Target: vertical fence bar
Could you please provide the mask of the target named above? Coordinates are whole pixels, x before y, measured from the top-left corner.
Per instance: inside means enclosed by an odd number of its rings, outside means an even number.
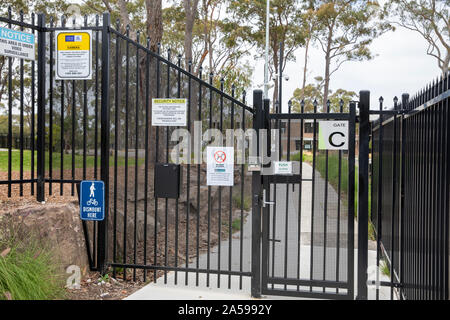
[[[110,74],[109,70],[110,62],[110,13],[104,13],[103,16],[102,41],[102,63],[101,72],[102,76],[101,83],[101,178],[105,185],[105,220],[98,223],[98,239],[97,262],[99,271],[103,274],[106,270],[107,248],[107,224],[109,213],[109,159],[110,137],[110,103],[109,86]]]
[[[120,45],[121,39],[117,34],[115,37],[116,42],[115,45],[115,81],[114,88],[115,94],[115,98],[114,127],[114,171],[113,202],[114,206],[113,227],[113,262],[116,263],[117,261],[117,205],[118,183],[118,171],[117,167],[118,163],[118,157],[119,129],[119,82],[119,76],[120,74],[119,69],[121,65],[119,57],[120,53]],[[116,26],[117,30],[120,30],[120,21],[116,20]],[[113,277],[116,278],[116,268],[113,268]],[[97,139],[95,145],[96,150],[97,148]],[[99,39],[97,34],[96,40]],[[96,119],[97,117],[97,111],[96,113]],[[145,250],[144,252],[144,258],[145,256]],[[96,103],[97,105],[97,98]],[[98,65],[98,59],[97,62]]]
[[[20,189],[19,194],[23,197],[23,174],[24,170],[23,166],[24,154],[24,60],[20,58],[20,64],[19,68],[20,76],[20,186],[19,184]],[[24,23],[23,22],[23,12],[21,9],[20,14],[20,22]],[[23,31],[23,27],[21,27],[20,30]]]
[[[359,107],[360,111],[359,154],[359,172],[358,195],[358,288],[357,299],[362,300],[367,300],[368,296],[367,280],[368,260],[368,188],[369,184],[368,169],[369,165],[368,161],[369,155],[369,141],[370,125],[369,121],[370,99],[370,91],[361,91],[360,94]]]
[[[289,188],[290,186],[288,182],[285,186],[286,194],[286,202],[285,207],[286,205],[285,216],[285,237],[284,242],[285,240],[284,249],[284,279],[287,279],[288,275],[288,262],[289,258],[288,253],[288,249],[289,241],[288,243],[289,235],[289,209],[290,205],[289,198]],[[287,139],[286,141],[287,145],[286,150],[287,152],[286,161],[290,162],[290,155],[291,149],[290,151],[291,131],[291,121],[292,120],[288,119],[287,124]],[[289,100],[288,105],[288,114],[291,114],[292,110],[292,102],[293,101]],[[285,285],[283,290],[287,290],[287,285]],[[285,180],[287,181],[287,176]],[[280,136],[282,135],[280,132]],[[294,187],[294,183],[292,186]]]
[[[64,133],[64,111],[65,103],[64,105],[65,93],[65,86],[64,88],[65,83],[64,80],[60,80],[61,95],[60,104],[61,112],[60,110],[61,115],[60,124],[61,128],[60,137],[60,179],[60,195],[62,196],[64,192],[64,153],[65,146]],[[63,15],[61,18],[61,26],[64,27],[65,25],[65,18]]]
[[[46,88],[45,84],[46,80],[46,58],[45,60],[46,46],[45,31],[42,30],[45,26],[45,15],[41,13],[38,16],[38,25],[39,29],[38,34],[38,92],[37,137],[37,179],[38,177],[37,186],[37,201],[41,202],[45,201],[45,148],[45,100]]]
[[[191,170],[191,150],[192,144],[189,140],[188,153],[187,175],[186,188],[186,203],[187,201],[186,210],[186,220],[185,243],[186,247],[185,248],[185,260],[186,258],[185,265],[187,269],[189,265],[189,235],[190,213],[190,188],[191,178],[190,174]],[[191,112],[192,104],[191,106],[192,86],[191,75],[192,67],[192,63],[190,60],[188,63],[188,73],[189,71],[188,80],[188,101],[187,126],[189,131],[192,137],[192,128],[191,123],[192,121],[191,116]],[[188,285],[188,272],[185,272],[185,285]],[[220,279],[220,275],[219,273],[218,279]],[[220,264],[219,269],[220,271]],[[219,248],[220,251],[220,245]]]
[[[200,252],[199,246],[200,244],[200,219],[201,213],[200,215],[201,210],[200,209],[201,205],[200,200],[201,202],[200,188],[201,180],[200,182],[201,176],[200,174],[201,168],[200,160],[197,165],[197,206],[196,229],[196,286],[199,286],[199,276]],[[198,93],[198,99],[199,97],[198,106],[198,120],[200,124],[200,131],[202,135],[202,84],[203,83],[199,82]],[[200,154],[202,150],[201,151],[202,146],[200,141],[196,142],[197,154]],[[199,70],[199,78],[202,79],[202,73],[203,69],[200,65]]]
[[[94,180],[97,180],[98,176],[98,100],[99,100],[98,96],[99,92],[98,87],[98,83],[99,49],[99,32],[97,29],[95,32],[95,41],[96,39],[95,48],[95,86],[94,91],[95,99],[94,114],[95,112],[94,120],[95,118],[94,129]],[[99,27],[99,17],[100,16],[96,15],[95,22],[97,27]],[[116,47],[120,40],[116,35]],[[116,76],[118,72],[116,69]],[[116,56],[117,54],[117,48],[116,50]],[[117,63],[116,65],[117,69],[118,67]],[[117,62],[117,56],[116,59]]]
[[[53,54],[54,46],[54,33],[55,32],[51,31],[49,41],[50,41],[49,46],[49,87],[50,85],[49,92],[49,143],[48,147],[49,159],[49,195],[52,195],[53,191],[52,181],[53,179],[53,85],[54,79],[53,81],[54,52]],[[50,27],[52,28],[54,25],[53,16],[50,19]]]
[[[72,149],[71,160],[71,195],[74,196],[75,188],[75,182],[74,184],[75,176],[75,152],[76,142],[75,138],[76,138],[75,134],[76,120],[76,88],[77,88],[75,80],[72,80],[72,115],[71,120],[72,118],[71,133],[71,145]]]
[[[126,44],[126,71],[125,78],[126,76],[125,91],[125,162],[124,185],[124,206],[123,227],[124,231],[123,240],[123,263],[125,264],[127,261],[127,241],[128,207],[128,159],[129,155],[128,151],[129,143],[129,88],[130,79],[129,60],[129,50],[130,45],[128,40],[129,38],[130,28],[128,24],[126,27],[126,33],[127,37]],[[126,282],[127,277],[126,274],[126,268],[124,268],[123,273],[123,278]]]
[[[337,236],[336,243],[336,281],[339,282],[340,274],[339,275],[340,269],[340,233],[341,211],[341,200],[342,178],[342,152],[340,149],[338,152],[338,189],[337,196],[338,194],[337,201],[337,211],[336,238]],[[343,113],[344,100],[343,102],[342,98],[339,103],[339,112]],[[352,112],[352,107],[354,110],[355,104],[350,102],[349,108],[349,112]],[[355,192],[348,188],[347,192],[350,193]],[[349,202],[349,207],[352,208],[352,202]],[[350,122],[350,126],[354,126],[354,123]],[[349,214],[348,216],[353,218],[355,216]],[[335,293],[339,293],[339,289],[337,288]],[[352,141],[352,135],[350,135],[350,141]],[[351,147],[349,145],[349,152],[351,151]],[[353,159],[352,158],[349,154],[349,159]],[[355,121],[355,119],[351,119],[350,121]],[[353,207],[354,210],[354,204]]]
[[[406,147],[407,125],[402,111],[402,113],[400,120],[401,157],[400,188],[399,187],[400,199],[400,237],[399,250],[400,248],[399,264],[400,274],[399,279],[401,285],[399,295],[401,301],[405,293],[404,282],[405,284],[405,270],[406,272],[405,263],[405,252],[406,248],[405,243],[407,239],[405,233],[406,233],[405,210],[405,178],[406,166],[410,166],[409,158],[407,159]],[[402,94],[402,101],[401,106],[402,110],[408,110],[409,98],[409,94]]]
[[[395,217],[396,213],[397,193],[397,136],[397,115],[394,115],[393,126],[394,133],[393,140],[393,154],[392,177],[392,199],[391,222],[391,237],[390,268],[391,281],[390,296],[390,300],[393,300],[394,296],[394,284],[395,272],[394,265],[395,259],[394,255],[395,255],[394,249],[395,243]],[[394,110],[398,110],[397,98],[394,98]]]
[[[261,202],[261,172],[255,171],[252,174],[252,252],[251,256],[252,258],[251,269],[252,273],[251,280],[251,296],[258,299],[261,295]],[[259,141],[259,135],[260,129],[263,129],[263,94],[261,90],[257,90],[253,92],[253,103],[254,107],[253,122],[253,127],[256,132],[258,143],[258,155],[254,155],[260,160],[259,155],[261,146],[261,141]],[[262,162],[260,161],[261,168],[262,170]]]
[[[327,149],[325,152],[325,175],[324,198],[324,222],[323,231],[324,233],[323,238],[324,242],[323,249],[323,275],[322,275],[324,282],[326,279],[326,272],[327,250],[327,232],[328,210],[328,190],[329,168],[329,152]],[[330,113],[330,107],[331,103],[329,99],[326,103],[327,108],[326,109],[326,113]],[[325,292],[325,285],[323,288],[323,292]],[[337,195],[340,197],[340,194]]]
[[[167,267],[168,265],[168,213],[169,199],[165,197],[165,231],[164,229],[165,235],[165,244],[164,251],[165,249],[164,260],[164,266]],[[169,163],[169,128],[167,125],[165,129],[166,133],[166,140],[165,161],[167,163]],[[166,78],[167,76],[166,97],[170,99],[170,64],[167,64],[167,70]],[[167,61],[171,62],[171,48],[168,49]],[[164,283],[167,284],[167,272],[165,269],[164,274]],[[198,207],[199,209],[199,202]]]
[[[221,244],[222,221],[222,188],[220,185],[218,191],[219,195],[218,206],[218,243]],[[224,86],[224,79],[221,79],[220,82],[221,83],[220,88],[221,93],[220,96],[220,120],[219,129],[221,133],[222,135],[223,133],[223,124],[224,108],[223,110],[224,104],[223,96]],[[221,274],[220,272],[221,268],[221,245],[219,245],[218,248],[218,255],[217,259],[218,267],[218,272],[219,270],[217,281],[217,287],[220,288],[220,284]]]
[[[174,201],[176,202],[175,207],[175,249],[174,253],[175,257],[175,268],[179,267],[178,266],[179,239],[179,200],[178,198]],[[178,68],[177,73],[177,99],[181,98],[181,69],[180,71],[182,55],[178,55],[177,64]],[[181,153],[177,152],[176,160],[177,164],[180,164],[180,154]],[[175,270],[175,275],[174,282],[176,286],[178,282],[178,274]],[[178,130],[177,133],[177,142],[180,137]],[[207,281],[207,286],[209,286],[209,278]],[[177,126],[177,130],[180,128]],[[179,169],[182,171],[182,168]]]
[[[443,249],[441,254],[443,254],[443,274],[442,299],[447,300],[449,299],[450,283],[449,285],[450,270],[449,261],[450,245],[449,241],[450,231],[449,219],[448,214],[443,214],[443,221],[442,225],[444,237]],[[448,162],[449,162],[450,150],[450,132],[449,127],[450,119],[449,104],[450,100],[448,97],[445,101],[445,105],[443,109],[445,110],[445,122],[444,137],[445,141],[444,148],[444,154],[445,164],[444,168],[445,172],[445,179],[444,194],[448,195],[450,191],[450,170]],[[450,72],[443,76],[445,77],[444,84],[444,90],[448,91],[450,88]],[[445,202],[443,212],[448,212],[450,203],[448,198]]]
[[[35,62],[34,59],[31,63],[31,131],[30,135],[31,147],[31,181],[32,179],[31,186],[31,195],[34,196],[34,191],[35,185],[34,181],[35,171],[35,162],[34,164],[35,156],[35,106]],[[31,22],[34,27],[35,24],[35,15],[33,12],[31,15]],[[34,28],[32,32],[35,36],[35,32]]]
[[[245,180],[245,135],[241,139],[244,139],[242,146],[243,146],[244,150],[240,151],[242,152],[241,176],[241,192],[240,225],[240,251],[239,269],[242,274],[243,270],[243,252],[244,230],[244,200],[245,194],[244,196]],[[241,128],[245,134],[246,126],[245,120],[246,118],[246,112],[245,108],[242,108]],[[242,101],[245,106],[246,103],[246,92],[244,91],[242,95]],[[239,280],[239,289],[242,290],[242,275],[240,275]]]
[[[313,280],[314,260],[314,223],[315,209],[314,211],[315,203],[315,193],[316,167],[317,159],[316,161],[317,141],[317,122],[316,117],[313,122],[313,139],[312,144],[313,142],[312,150],[313,148],[312,181],[311,204],[311,224],[310,231],[311,229],[310,235],[311,234],[310,238],[311,242],[310,251],[310,280]],[[318,103],[316,99],[313,103],[314,107],[314,113],[318,113],[317,112]],[[310,292],[312,292],[312,286],[310,286]]]
[[[146,90],[145,99],[145,165],[144,192],[145,192],[144,201],[144,258],[143,256],[145,266],[147,263],[147,245],[148,213],[148,185],[149,163],[149,140],[150,104],[150,55],[147,51],[146,55],[145,76],[145,92]],[[147,49],[150,50],[150,39],[148,36],[147,41]],[[148,281],[147,280],[147,272],[148,271],[144,270],[144,282]]]
[[[138,181],[139,177],[138,172],[139,150],[138,146],[139,140],[139,90],[140,72],[139,68],[140,64],[139,52],[139,48],[140,47],[136,46],[136,79],[135,116],[135,165],[134,172],[135,170],[134,193],[135,204],[134,209],[134,242],[133,261],[136,266],[137,262],[137,220],[138,198]],[[136,41],[139,45],[140,37],[140,32],[138,30],[136,37]],[[136,281],[136,268],[134,268],[133,273],[133,281]]]
[[[158,255],[157,256],[158,248],[158,211],[159,199],[155,196],[155,215],[154,222],[155,220],[154,227],[154,265],[158,265],[157,261]],[[160,75],[160,60],[156,58],[156,98],[160,98],[160,86],[161,82]],[[159,160],[159,152],[160,148],[159,143],[159,127],[156,127],[155,142],[155,167]],[[157,53],[159,57],[160,55],[161,43],[157,43]],[[157,278],[157,271],[155,268],[154,273],[154,281],[156,284]]]
[[[207,275],[206,284],[208,288],[210,285],[210,275],[209,270],[210,272],[211,252],[211,219],[212,203],[211,199],[212,193],[212,187],[208,185],[208,223],[207,246]],[[213,93],[210,87],[209,94],[209,129],[211,130],[213,126]],[[212,87],[213,83],[213,75],[214,74],[210,73],[209,78],[209,83]],[[211,139],[211,137],[208,138]]]
[[[228,233],[229,240],[228,249],[228,270],[231,271],[232,267],[232,234],[233,212],[233,186],[229,187],[229,204],[230,208],[229,209]],[[230,129],[234,130],[234,126],[235,108],[234,101],[232,101],[231,106],[231,127]],[[231,289],[231,274],[229,274],[228,281],[228,288]],[[234,100],[235,96],[235,87],[236,86],[232,85],[232,97]],[[234,136],[232,136],[232,141],[234,146]],[[233,182],[234,180],[234,174],[233,175]],[[234,168],[233,171],[234,172]]]
[[[297,231],[298,229],[297,236],[297,279],[300,279],[301,265],[301,231],[302,225],[301,221],[302,215],[302,195],[303,179],[301,178],[299,182],[298,208]],[[303,165],[304,133],[304,119],[300,119],[300,165],[299,172],[300,176],[303,177]],[[301,107],[301,113],[303,114],[305,111],[305,102],[303,99],[300,103]],[[301,286],[297,285],[297,290],[299,290]]]
[[[348,175],[348,219],[348,251],[347,255],[348,275],[348,296],[350,299],[354,299],[354,245],[354,228],[355,206],[355,162],[356,128],[356,103],[351,102],[349,106],[350,119],[349,128],[349,136]],[[366,167],[367,189],[368,187],[368,154],[369,150],[368,146],[369,132],[370,128],[369,123],[367,123],[366,134],[367,135],[366,140],[367,145],[366,148],[366,163],[362,162]],[[367,204],[366,230],[368,231],[368,202]],[[368,236],[367,238],[366,244],[368,241]]]
[[[13,136],[12,125],[13,99],[12,92],[12,73],[13,75],[12,66],[13,57],[8,57],[8,197],[11,197],[12,187],[12,182],[11,184],[12,176],[12,134]],[[45,53],[45,34],[40,34],[43,32],[39,30],[38,36],[38,66],[39,70],[45,69],[45,55],[43,59],[39,58]],[[12,18],[11,7],[8,7],[8,19],[11,20]],[[38,87],[38,109],[39,107],[39,97],[43,94]],[[11,29],[12,27],[11,22],[7,25]],[[44,61],[43,65],[39,63],[42,59]],[[37,79],[44,80],[46,79],[41,77]],[[40,22],[38,15],[38,27]],[[41,21],[42,25],[46,22]],[[45,90],[44,92],[44,100],[45,98]],[[44,48],[41,49],[42,44]]]
[[[87,119],[88,115],[87,96],[87,80],[83,80],[83,176],[82,174],[83,180],[86,180],[86,174],[87,148]],[[85,14],[84,19],[84,26],[87,27],[87,17]],[[93,229],[95,230],[95,222],[94,225]]]
[[[378,158],[379,162],[378,167],[378,190],[377,194],[378,198],[377,200],[378,204],[377,211],[377,228],[376,232],[377,238],[376,264],[377,267],[376,272],[376,278],[377,282],[376,287],[376,300],[379,300],[379,285],[378,283],[379,279],[380,261],[382,253],[381,251],[382,229],[382,218],[383,190],[382,185],[383,187],[383,141],[384,137],[383,132],[383,114],[381,113],[383,110],[383,104],[384,100],[382,97],[379,99],[380,123],[379,131],[378,152],[379,156]]]

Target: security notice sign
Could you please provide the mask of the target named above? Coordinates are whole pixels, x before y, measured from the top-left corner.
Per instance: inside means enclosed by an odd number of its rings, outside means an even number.
[[[234,147],[207,147],[207,186],[234,186]]]
[[[33,34],[9,29],[0,27],[0,55],[29,60],[35,60],[35,37]]]
[[[348,150],[348,136],[349,132],[348,121],[319,121],[319,150]]]
[[[152,126],[168,126],[183,127],[187,125],[187,99],[152,99]]]
[[[92,79],[92,32],[90,29],[85,31],[70,32],[66,31],[58,31],[55,33],[56,39],[56,47],[57,51],[56,58],[56,80],[88,80]]]

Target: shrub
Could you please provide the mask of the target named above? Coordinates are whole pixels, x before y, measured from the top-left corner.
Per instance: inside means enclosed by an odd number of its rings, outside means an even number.
[[[15,300],[39,300],[60,299],[64,297],[64,291],[62,278],[57,267],[52,250],[36,241],[33,237],[29,237],[26,242],[11,234],[5,238],[0,238],[0,300],[12,299]]]

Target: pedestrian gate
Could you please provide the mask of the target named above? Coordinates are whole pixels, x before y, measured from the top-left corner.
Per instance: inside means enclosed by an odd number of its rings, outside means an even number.
[[[338,106],[327,105],[326,113],[317,113],[318,104],[314,101],[312,113],[304,113],[305,103],[301,103],[302,113],[291,113],[292,104],[289,104],[289,113],[269,113],[268,101],[265,102],[263,128],[273,133],[263,154],[267,154],[271,160],[262,170],[262,278],[261,293],[266,294],[317,298],[354,299],[354,228],[355,206],[355,146],[356,102],[345,106],[342,100]],[[336,151],[319,150],[319,121],[337,120],[348,122],[348,149]],[[275,165],[277,161],[292,162],[292,172],[287,175],[277,175]],[[339,112],[331,114],[330,107]]]

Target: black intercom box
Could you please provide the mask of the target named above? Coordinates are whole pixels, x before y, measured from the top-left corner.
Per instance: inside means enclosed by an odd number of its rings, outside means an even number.
[[[154,186],[154,190],[155,198],[164,198],[177,199],[180,197],[181,181],[181,166],[174,164],[168,164],[158,163],[155,165]]]

